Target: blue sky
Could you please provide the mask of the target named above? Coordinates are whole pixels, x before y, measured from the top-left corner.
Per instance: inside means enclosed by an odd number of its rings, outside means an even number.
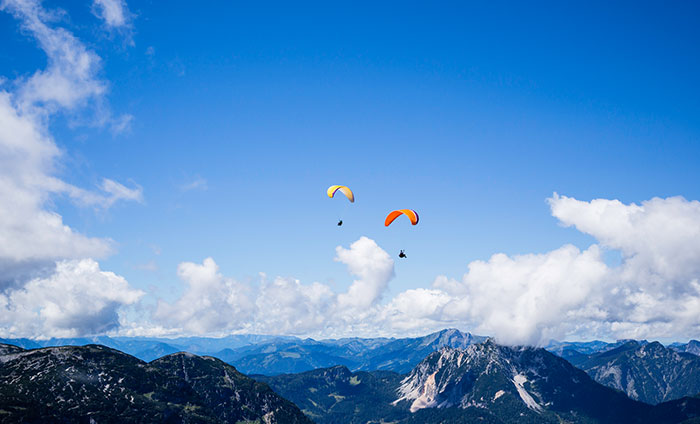
[[[64,28],[99,58],[89,80],[103,82],[109,89],[68,108],[44,107],[46,120],[32,118],[63,152],[50,173],[69,185],[97,191],[105,178],[139,191],[136,201],[121,198],[107,207],[86,206],[67,195],[50,191],[40,208],[57,213],[74,232],[115,242],[111,255],[95,255],[101,271],[117,273],[142,295],[118,307],[119,323],[107,322],[105,328],[120,332],[126,321],[139,319],[178,332],[224,333],[246,329],[205,325],[188,329],[168,322],[164,312],[153,312],[160,301],[174,306],[189,290],[178,275],[178,265],[213,258],[222,275],[258,290],[260,274],[298,279],[305,286],[318,281],[337,294],[346,291],[356,278],[347,273],[352,264],[337,258],[336,246],[347,248],[364,236],[392,257],[393,278],[383,283],[370,306],[387,305],[407,290],[440,290],[433,282],[439,275],[460,281],[473,261],[488,261],[494,255],[545,255],[569,243],[582,250],[601,245],[603,261],[612,268],[640,253],[596,229],[586,229],[578,218],[555,216],[547,200],[555,193],[585,202],[600,199],[638,205],[653,198],[683,197],[692,209],[699,198],[700,128],[700,63],[698,6],[692,2],[661,5],[635,2],[571,4],[377,3],[332,4],[238,3],[216,4],[114,2],[125,14],[119,24],[109,24],[102,1],[62,4],[46,1],[37,6],[54,14],[44,20],[49,28]],[[19,103],[23,81],[52,64],[32,32],[23,27],[22,2],[9,1],[0,15],[0,75],[7,79],[2,87]],[[467,318],[439,319],[389,331],[392,335],[414,332],[448,323],[467,329],[509,333],[477,314]],[[552,334],[610,337],[631,334],[629,328],[612,330],[613,311],[602,326],[561,328]],[[350,335],[384,328],[375,321],[304,330],[311,335]],[[396,208],[414,208],[422,218],[417,227],[398,221],[388,229],[383,226],[384,215]],[[330,184],[347,184],[357,193],[355,205],[324,196]],[[655,327],[643,330],[656,337],[681,338],[700,333],[693,322],[676,334]],[[549,333],[536,332],[516,341],[538,342]],[[693,267],[680,277],[686,283],[697,277]],[[633,321],[639,328],[657,321],[657,317]],[[408,260],[395,258],[399,249],[407,249]],[[59,330],[77,334],[84,330],[69,326]],[[83,253],[56,260],[91,257]],[[113,123],[127,116],[123,129]],[[52,325],[30,335],[44,335]]]

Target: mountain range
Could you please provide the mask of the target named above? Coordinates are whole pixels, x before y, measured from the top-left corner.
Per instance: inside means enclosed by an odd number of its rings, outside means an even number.
[[[586,402],[578,403],[561,393],[578,393],[598,406],[612,401],[610,408],[624,412],[624,422],[644,422],[650,416],[657,416],[661,422],[677,422],[695,415],[700,391],[700,356],[693,354],[700,344],[696,341],[665,347],[657,342],[622,340],[615,342],[553,342],[544,349],[499,346],[489,339],[454,329],[447,329],[421,337],[396,339],[384,338],[354,338],[319,340],[269,336],[231,336],[217,339],[198,337],[162,339],[96,337],[92,338],[37,340],[21,339],[7,340],[13,344],[0,344],[1,376],[13,376],[1,393],[4,399],[20,400],[19,406],[32,401],[11,390],[23,374],[32,375],[36,366],[27,368],[21,358],[32,358],[50,369],[64,359],[84,375],[100,374],[99,370],[127,364],[137,370],[148,369],[146,380],[185,379],[180,385],[196,391],[188,381],[189,371],[183,375],[172,362],[174,357],[199,369],[205,364],[217,364],[209,372],[244,378],[241,372],[269,385],[278,393],[292,401],[317,422],[365,422],[375,420],[391,422],[428,422],[434,419],[461,420],[470,417],[491,422],[507,422],[513,412],[522,419],[585,422],[611,422],[622,417],[599,416]],[[220,422],[223,418],[207,401],[211,396],[200,393],[184,402],[168,400],[170,383],[157,390],[151,383],[152,393],[164,392],[135,408],[148,416],[192,422],[192,404],[198,414]],[[60,379],[56,371],[33,376],[38,388],[48,385],[58,391]],[[91,360],[92,370],[80,369],[80,357],[113,357],[109,360]],[[148,392],[124,386],[121,391],[135,393],[134,398],[143,400]],[[43,348],[43,346],[86,344],[84,353],[77,347]],[[92,401],[96,411],[110,403],[100,398]],[[106,342],[119,349],[93,345],[89,342]],[[80,389],[94,392],[95,381]],[[0,421],[6,409],[4,400],[0,405]],[[104,394],[114,388],[114,382],[110,382]],[[32,413],[45,414],[34,407]],[[456,364],[449,358],[459,358]],[[570,380],[578,384],[563,384]]]
[[[403,373],[408,372],[428,354],[444,346],[460,348],[486,340],[485,336],[480,336],[454,329],[446,329],[422,337],[406,338],[351,338],[316,340],[309,338],[303,339],[291,336],[235,335],[219,338],[193,337],[166,338],[126,337],[109,337],[105,336],[40,340],[24,339],[0,339],[0,342],[29,349],[52,346],[100,344],[116,349],[148,362],[166,355],[182,351],[218,358],[232,365],[245,374],[256,374],[273,375],[285,373],[295,373],[337,365],[343,365],[354,371],[388,370]],[[612,343],[601,341],[579,342],[552,342],[544,348],[576,364],[584,360],[591,355],[611,350],[634,340],[620,340]],[[688,343],[673,343],[667,348],[680,352],[700,355],[700,342],[691,339]],[[642,345],[650,343],[645,340],[634,341]]]
[[[397,339],[389,338],[351,338],[320,340],[273,336],[237,335],[220,338],[191,337],[170,339],[162,338],[113,338],[104,336],[85,338],[36,340],[26,339],[0,339],[0,343],[15,345],[28,349],[53,346],[100,344],[122,351],[145,361],[150,361],[169,354],[181,351],[218,358],[232,365],[245,374],[261,374],[272,375],[286,373],[296,373],[319,368],[344,365],[353,370],[388,370],[404,373],[409,371],[428,354],[444,346],[459,348],[487,339],[454,329],[446,329],[422,337]]]
[[[445,347],[429,355],[406,375],[386,371],[354,372],[343,366],[315,370],[297,374],[253,377],[268,384],[279,394],[295,403],[318,424],[383,422],[402,423],[458,423],[462,422],[521,423],[667,423],[690,422],[700,411],[700,399],[693,397],[654,406],[630,399],[623,393],[597,383],[584,372],[544,349],[500,346],[490,340],[461,349]]]
[[[233,367],[215,358],[183,353],[171,354],[148,363],[116,350],[100,345],[52,347],[26,351],[15,346],[0,345],[0,423],[84,422],[89,423],[117,422],[218,423],[261,422],[268,423],[307,423],[311,422],[295,405],[279,396],[265,384],[256,382],[240,373]]]
[[[612,349],[590,354],[576,354],[569,350],[563,357],[575,366],[585,371],[598,382],[612,388],[625,392],[630,398],[653,404],[680,398],[700,392],[700,356],[678,351],[668,348],[657,342],[645,343],[634,341],[628,341]]]
[[[430,353],[405,374],[382,370],[354,372],[342,365],[292,374],[251,376],[258,382],[241,374],[233,367],[216,358],[185,353],[170,354],[147,363],[127,354],[99,345],[55,347],[26,350],[16,346],[0,345],[0,422],[197,422],[322,423],[463,423],[472,422],[501,423],[692,423],[700,414],[700,397],[690,396],[653,406],[630,398],[621,391],[600,384],[562,358],[540,348],[500,346],[489,339],[478,343],[461,340],[467,344],[459,348],[444,346]],[[455,333],[446,334],[407,344],[414,347],[445,344]],[[658,357],[654,343],[638,344],[651,357]],[[633,350],[626,343],[621,348]]]
[[[689,342],[684,344],[680,343],[671,343],[668,347],[679,352],[690,353],[696,355],[700,355],[700,341],[694,340],[690,340]]]

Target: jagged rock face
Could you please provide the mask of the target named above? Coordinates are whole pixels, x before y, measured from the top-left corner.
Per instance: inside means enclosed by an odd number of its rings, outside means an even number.
[[[597,422],[631,422],[630,418],[644,410],[644,406],[594,382],[583,372],[575,368],[565,361],[542,349],[504,347],[488,341],[461,349],[444,348],[430,355],[413,370],[401,383],[395,405],[405,404],[413,412],[428,408],[473,407],[489,410],[498,416],[501,411],[508,411],[509,417],[515,412],[528,419],[543,422],[556,422],[560,419],[580,421],[582,417]]]
[[[0,356],[0,422],[44,423],[49,422],[145,422],[204,423],[248,421],[302,423],[309,422],[303,414],[289,402],[278,397],[266,385],[257,383],[238,373],[233,367],[213,358],[205,359],[186,354],[176,354],[163,358],[157,363],[148,364],[136,358],[103,346],[91,345],[80,347],[57,347],[11,353]]]
[[[696,340],[690,340],[688,344],[687,342],[684,352],[689,353],[700,356],[700,342]]]
[[[626,393],[630,398],[653,404],[694,395],[700,392],[700,357],[687,353],[677,352],[664,346],[657,342],[642,345],[633,341],[607,352],[589,356],[586,360],[578,362],[577,366],[584,370],[598,382]]]
[[[488,379],[479,380],[482,375],[489,376],[488,383],[502,383],[498,387],[506,386],[508,381],[501,378],[507,374],[506,368],[508,364],[500,357],[499,349],[490,342],[485,344],[470,346],[463,350],[445,348],[438,352],[430,355],[422,362],[403,380],[399,390],[400,398],[394,402],[411,401],[410,409],[412,413],[423,408],[460,406],[467,407],[475,403],[475,397],[480,395],[484,388],[479,386]],[[500,395],[493,393],[493,398],[498,399],[503,393],[502,389]],[[536,402],[533,407],[541,409]]]
[[[687,344],[676,343],[672,344],[668,347],[676,351],[688,353],[700,356],[700,341],[695,340],[690,340]]]

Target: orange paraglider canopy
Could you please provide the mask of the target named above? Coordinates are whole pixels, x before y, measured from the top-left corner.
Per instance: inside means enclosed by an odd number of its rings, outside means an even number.
[[[403,214],[407,216],[411,222],[412,225],[416,225],[419,221],[419,217],[416,211],[409,209],[402,209],[398,210],[394,210],[388,214],[385,220],[385,226],[389,226],[397,217]]]

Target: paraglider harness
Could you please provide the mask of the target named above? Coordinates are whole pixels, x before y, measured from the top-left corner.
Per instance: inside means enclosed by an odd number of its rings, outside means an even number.
[[[405,258],[407,257],[404,252],[405,251],[401,250],[398,256],[401,258]]]

